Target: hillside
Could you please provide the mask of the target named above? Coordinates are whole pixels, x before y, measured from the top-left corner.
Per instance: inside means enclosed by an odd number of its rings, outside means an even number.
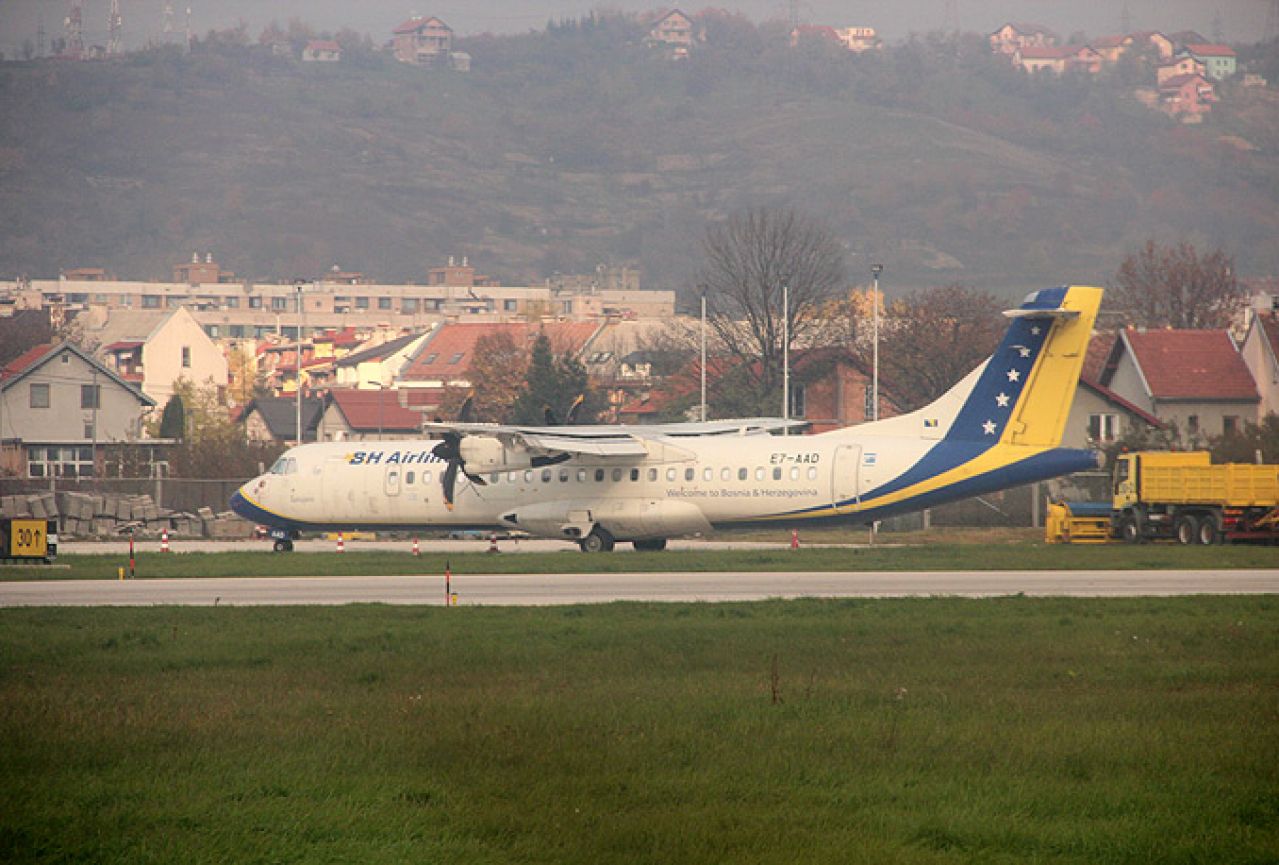
[[[1134,103],[1120,81],[1030,81],[988,56],[978,40],[913,42],[878,57],[856,57],[815,44],[789,49],[776,33],[729,18],[713,26],[711,46],[678,64],[645,47],[633,23],[618,20],[466,42],[475,64],[470,74],[403,66],[366,51],[339,65],[298,63],[231,40],[207,40],[191,54],[155,50],[104,63],[10,63],[0,66],[0,276],[50,276],[72,265],[102,265],[123,277],[167,278],[173,263],[196,249],[214,251],[224,266],[259,280],[311,276],[336,262],[384,281],[417,280],[448,255],[469,255],[480,269],[514,283],[592,269],[600,261],[640,263],[648,287],[686,288],[693,280],[705,224],[749,203],[788,202],[827,219],[853,252],[859,270],[870,255],[887,263],[890,286],[964,282],[1005,290],[1065,281],[1106,281],[1126,252],[1151,235],[1225,245],[1244,275],[1279,272],[1279,112],[1267,94],[1239,94],[1204,127],[1184,128]],[[1255,150],[1220,141],[1238,135]]]

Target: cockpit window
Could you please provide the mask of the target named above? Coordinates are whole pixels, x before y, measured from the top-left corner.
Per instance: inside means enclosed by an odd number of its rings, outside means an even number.
[[[298,469],[297,460],[294,458],[282,457],[275,462],[270,471],[271,474],[292,474],[297,473]]]

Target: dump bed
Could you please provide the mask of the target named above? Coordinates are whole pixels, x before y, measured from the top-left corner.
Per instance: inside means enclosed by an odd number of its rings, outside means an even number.
[[[1209,504],[1227,507],[1275,507],[1279,502],[1279,466],[1271,465],[1235,464],[1161,465],[1156,461],[1143,459],[1140,475],[1140,499],[1145,502],[1165,504]]]

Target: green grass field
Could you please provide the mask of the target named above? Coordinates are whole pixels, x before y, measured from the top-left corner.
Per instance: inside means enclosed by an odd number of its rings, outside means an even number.
[[[264,545],[251,552],[159,554],[152,545],[137,557],[138,578],[206,576],[281,576],[397,574],[442,574],[447,562],[455,573],[551,573],[685,571],[775,571],[786,570],[845,571],[1062,569],[1279,568],[1279,551],[1272,547],[1254,546],[1183,547],[1172,544],[1081,546],[1063,546],[1032,542],[986,543],[931,543],[869,548],[803,548],[799,549],[675,551],[656,553],[625,552],[587,555],[568,547],[558,553],[432,553],[413,558],[406,542],[404,552],[370,552],[273,554]],[[56,569],[0,566],[0,580],[63,579],[115,579],[119,567],[129,564],[126,555],[60,555]]]
[[[1279,850],[1279,599],[1264,596],[1118,600],[954,599],[807,601],[720,605],[611,605],[548,609],[347,607],[343,608],[0,610],[0,860],[7,862],[442,862],[1274,863]]]

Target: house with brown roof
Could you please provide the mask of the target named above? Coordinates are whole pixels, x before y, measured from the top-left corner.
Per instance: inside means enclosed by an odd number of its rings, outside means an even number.
[[[1237,68],[1237,56],[1235,51],[1227,45],[1212,43],[1186,44],[1184,49],[1187,54],[1205,65],[1207,77],[1213,80],[1224,80],[1233,76]]]
[[[657,19],[650,28],[647,38],[649,44],[665,48],[672,59],[687,58],[696,42],[704,39],[704,35],[697,31],[695,23],[691,17],[679,9],[672,9]]]
[[[1161,64],[1156,68],[1156,83],[1160,86],[1170,79],[1188,75],[1195,75],[1206,76],[1206,67],[1201,61],[1193,57],[1187,55],[1173,59],[1169,62]]]
[[[1200,74],[1179,76],[1168,79],[1159,86],[1159,106],[1165,113],[1186,123],[1197,123],[1212,110],[1212,105],[1219,101],[1213,84]]]
[[[1106,64],[1115,64],[1134,44],[1134,37],[1130,35],[1110,35],[1097,37],[1089,41],[1089,46],[1095,50],[1102,58]]]
[[[400,401],[401,394],[391,389],[368,390],[334,389],[326,394],[318,435],[324,441],[404,440],[422,437],[423,413],[405,407]]]
[[[1033,74],[1045,69],[1059,75],[1072,70],[1079,70],[1094,74],[1100,71],[1103,63],[1102,55],[1087,45],[1071,45],[1067,46],[1028,46],[1017,48],[1013,54],[1013,64],[1026,72]]]
[[[438,17],[416,16],[403,22],[393,29],[392,49],[394,56],[401,62],[419,65],[438,65],[448,63],[452,54],[453,30]]]
[[[259,397],[246,404],[240,418],[245,428],[246,436],[250,441],[291,443],[299,441],[298,428],[298,406],[295,398],[271,397]],[[324,399],[316,397],[304,397],[301,406],[301,441],[316,441],[319,424],[325,405]]]
[[[307,62],[340,62],[342,58],[342,48],[335,40],[312,40],[307,43],[302,53],[302,61]]]
[[[1240,353],[1253,378],[1259,393],[1258,420],[1269,414],[1279,414],[1279,312],[1269,311],[1253,314],[1241,345]]]
[[[1009,22],[1003,25],[989,36],[989,41],[992,51],[1012,56],[1019,48],[1032,47],[1048,47],[1057,45],[1058,37],[1053,31],[1041,25]]]
[[[1128,328],[1120,332],[1104,362],[1097,380],[1100,385],[1166,424],[1172,423],[1190,444],[1206,442],[1207,438],[1240,429],[1243,421],[1256,420],[1260,399],[1252,374],[1227,330],[1141,330]]]
[[[114,371],[72,343],[38,345],[11,361],[0,372],[0,473],[33,478],[73,478],[101,476],[105,445],[129,446],[142,438],[142,416],[157,403]]]

